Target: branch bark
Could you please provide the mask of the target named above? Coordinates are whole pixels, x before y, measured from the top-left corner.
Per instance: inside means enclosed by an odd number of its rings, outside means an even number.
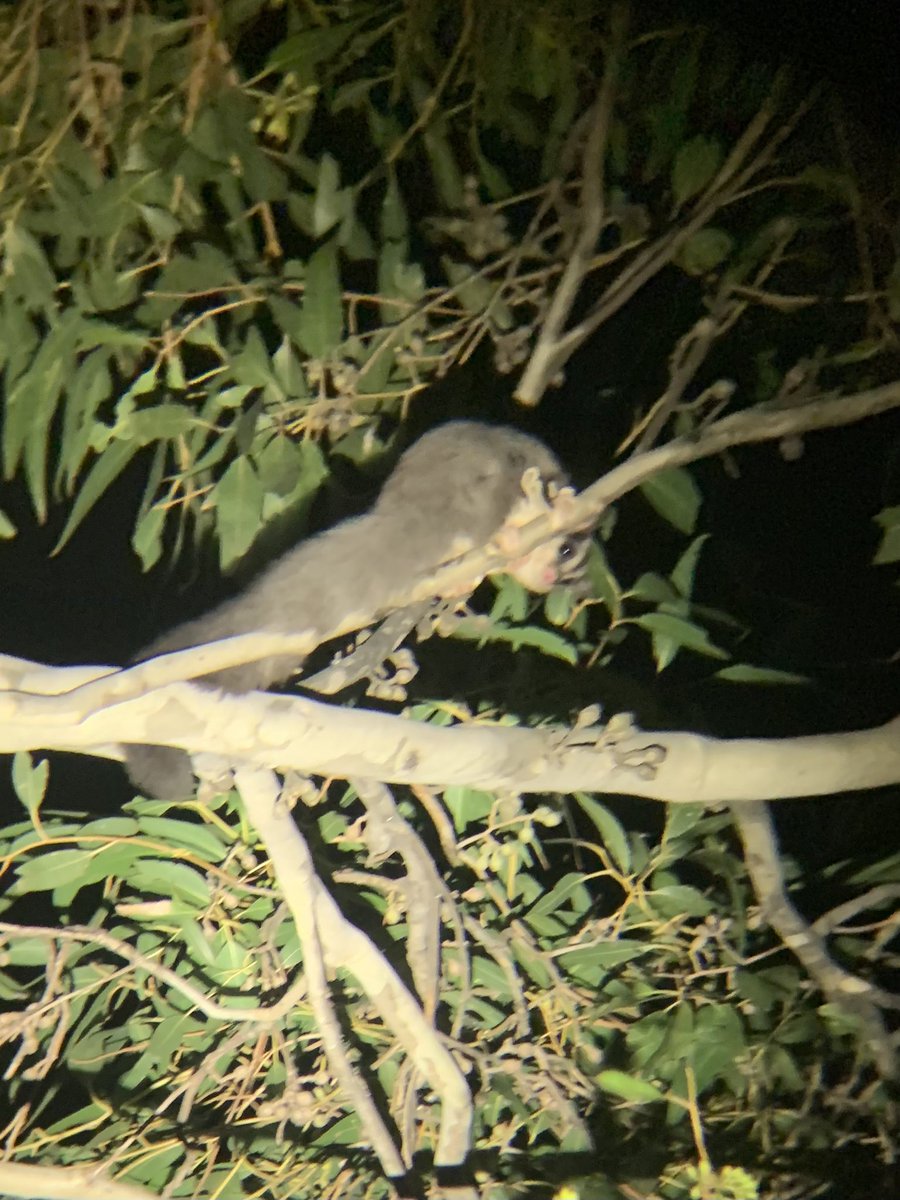
[[[238,771],[236,779],[249,817],[261,837],[303,942],[305,967],[308,942],[314,942],[314,953],[320,953],[331,972],[349,971],[359,983],[420,1074],[441,1100],[442,1112],[434,1162],[439,1166],[452,1166],[463,1162],[471,1146],[472,1100],[466,1080],[439,1032],[434,1029],[421,1007],[389,963],[360,929],[347,921],[314,870],[309,850],[287,806],[280,802],[277,784],[271,773],[251,769]],[[359,1111],[375,1147],[390,1176],[402,1174],[404,1166],[366,1088],[360,1089],[355,1076],[341,1077],[350,1101]],[[343,1058],[336,1054],[333,1064],[337,1072]],[[316,985],[321,988],[328,986],[323,976]],[[329,1062],[335,1048],[329,1045]]]
[[[887,1078],[897,1073],[897,1063],[891,1036],[885,1025],[879,1006],[897,1008],[897,998],[888,996],[865,979],[844,970],[828,954],[824,937],[806,921],[789,899],[785,885],[776,833],[767,806],[763,803],[751,803],[733,809],[736,824],[743,843],[747,868],[764,917],[798,960],[829,1001],[859,1022],[880,1072]]]
[[[48,749],[89,752],[117,741],[172,745],[194,754],[216,755],[227,745],[230,757],[258,767],[293,768],[301,773],[425,786],[463,785],[490,790],[567,793],[582,790],[628,794],[676,803],[717,803],[818,795],[883,786],[900,781],[900,717],[876,729],[787,739],[715,739],[687,733],[649,733],[638,730],[608,731],[603,725],[579,730],[576,745],[567,741],[568,729],[528,729],[478,723],[441,727],[394,716],[331,705],[301,697],[252,693],[236,696],[180,682],[108,707],[99,692],[97,710],[73,715],[68,695],[5,692],[0,752]],[[49,688],[54,688],[54,667],[36,669]]]

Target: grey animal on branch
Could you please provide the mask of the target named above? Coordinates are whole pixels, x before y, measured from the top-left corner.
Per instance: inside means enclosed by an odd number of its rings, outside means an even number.
[[[397,606],[397,597],[444,564],[510,530],[535,516],[568,480],[557,458],[542,442],[515,429],[457,420],[425,434],[403,454],[371,509],[297,545],[278,559],[245,591],[198,618],[176,626],[139,652],[135,662],[240,634],[262,632],[293,634],[312,632],[324,641],[339,628],[359,628]],[[591,534],[585,531],[555,537],[505,567],[532,591],[547,592],[557,583],[578,583],[582,578]],[[184,751],[160,746],[126,745],[128,775],[140,791],[163,798],[183,798],[194,790],[190,758]],[[219,671],[197,681],[235,693],[268,688],[295,674],[302,661],[295,654],[271,657]],[[523,487],[523,477],[532,467],[539,475],[539,487]]]

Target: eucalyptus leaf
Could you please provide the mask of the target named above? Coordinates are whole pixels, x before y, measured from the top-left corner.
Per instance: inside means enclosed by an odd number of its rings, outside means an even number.
[[[582,792],[575,792],[575,799],[597,829],[616,866],[625,874],[631,870],[631,854],[624,828],[611,811],[594,798]]]
[[[778,669],[757,666],[745,663],[734,663],[717,671],[714,677],[727,682],[782,686],[809,685],[811,681],[809,676]]]
[[[601,1089],[636,1104],[651,1103],[665,1099],[664,1094],[654,1085],[644,1080],[614,1069],[607,1069],[600,1072],[596,1077],[596,1082]]]
[[[153,858],[142,858],[134,864],[127,876],[129,885],[139,892],[148,892],[167,897],[177,897],[203,908],[210,903],[210,885],[201,873],[182,863],[175,863]]]
[[[306,288],[303,299],[299,323],[299,341],[306,353],[317,358],[324,358],[335,350],[340,343],[343,333],[343,310],[336,243],[332,240],[320,247],[310,258],[307,273]]]
[[[722,150],[718,143],[702,136],[697,136],[687,142],[680,148],[673,164],[671,185],[676,206],[681,207],[686,201],[699,193],[713,177],[722,162]]]
[[[326,151],[319,162],[318,177],[312,212],[312,231],[314,236],[318,238],[330,231],[342,218],[346,210],[346,200],[340,188],[340,168],[336,159]]]
[[[731,253],[735,242],[732,235],[720,228],[707,227],[698,231],[684,245],[677,256],[677,260],[687,273],[693,275],[702,275],[720,266]]]
[[[49,762],[45,759],[35,762],[27,752],[19,751],[13,756],[12,769],[13,790],[28,812],[32,822],[36,823],[39,810],[46,793],[49,777]]]
[[[256,471],[248,458],[242,456],[232,462],[219,482],[213,488],[210,499],[216,508],[220,566],[225,571],[246,553],[261,528],[264,493]]]
[[[651,505],[662,517],[682,533],[689,534],[694,532],[701,501],[699,490],[690,472],[683,468],[671,468],[654,475],[640,485],[640,490]]]
[[[61,534],[53,550],[54,555],[59,553],[68,542],[99,499],[126,468],[141,448],[137,442],[113,441],[96,461],[81,485]]]

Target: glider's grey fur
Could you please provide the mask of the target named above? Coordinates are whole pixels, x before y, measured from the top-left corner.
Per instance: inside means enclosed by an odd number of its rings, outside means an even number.
[[[563,485],[567,479],[557,459],[543,443],[514,429],[457,420],[426,434],[404,453],[370,511],[298,544],[273,563],[246,591],[200,617],[177,626],[140,651],[135,661],[240,634],[261,631],[296,633],[311,631],[324,637],[356,616],[361,626],[386,613],[399,592],[466,550],[488,543],[523,497],[522,476],[529,467],[536,468],[544,484]],[[188,796],[194,788],[189,755],[167,747],[134,745],[126,747],[128,775],[143,793],[168,798]],[[559,579],[573,580],[582,571],[585,535],[558,539],[533,553],[542,555],[541,583],[528,573],[529,556],[522,560],[521,580],[536,590],[547,590]],[[236,693],[269,687],[288,678],[301,666],[296,654],[247,663],[203,678],[206,682]]]

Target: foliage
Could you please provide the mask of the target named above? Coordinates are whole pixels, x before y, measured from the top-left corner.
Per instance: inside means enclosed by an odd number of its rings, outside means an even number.
[[[570,230],[579,213],[578,153],[607,39],[593,5],[499,3],[325,4],[315,9],[247,0],[210,7],[127,5],[120,14],[58,0],[31,0],[0,11],[6,82],[0,101],[4,128],[0,342],[6,404],[2,450],[4,474],[23,473],[39,518],[52,497],[74,496],[63,544],[110,485],[146,447],[152,451],[146,494],[135,523],[134,546],[148,568],[161,557],[165,519],[176,516],[217,531],[224,566],[240,556],[265,522],[308,499],[324,477],[317,439],[354,458],[370,457],[384,436],[376,417],[405,414],[414,394],[488,343],[502,372],[522,365],[571,250]],[[735,300],[751,355],[740,383],[760,400],[775,394],[792,364],[771,356],[767,315],[779,311],[782,343],[789,346],[818,294],[869,288],[854,302],[827,314],[839,337],[819,369],[838,374],[863,360],[874,379],[898,301],[896,273],[862,279],[848,214],[865,236],[885,241],[834,136],[801,124],[806,105],[785,85],[720,41],[706,66],[707,29],[635,28],[608,134],[608,200],[599,253],[588,272],[600,288],[598,327],[662,270],[682,270],[695,287],[698,312]],[[684,499],[660,501],[682,528]],[[697,423],[687,407],[678,418],[685,429]]]
[[[799,971],[769,933],[745,917],[750,903],[746,872],[728,840],[729,818],[686,806],[673,809],[660,836],[625,831],[611,811],[587,796],[575,866],[548,887],[542,863],[555,852],[559,811],[457,789],[447,795],[464,888],[448,903],[440,996],[454,1044],[477,1091],[477,1144],[496,1177],[513,1189],[532,1173],[553,1180],[560,1161],[589,1160],[613,1178],[641,1178],[660,1170],[675,1180],[694,1154],[692,1127],[701,1093],[707,1141],[718,1157],[753,1165],[763,1148],[784,1195],[792,1194],[792,1129],[827,1162],[831,1147],[843,1141],[846,1153],[890,1119],[885,1085],[868,1082],[855,1055],[853,1031],[832,1012],[810,1006]],[[232,795],[208,805],[134,801],[123,816],[86,821],[44,814],[6,831],[2,860],[15,879],[6,892],[4,919],[27,914],[37,902],[61,927],[55,943],[36,932],[10,942],[0,980],[6,1002],[28,1006],[30,1035],[17,1046],[11,1100],[37,1103],[20,1151],[55,1146],[61,1162],[96,1152],[157,1193],[175,1177],[174,1195],[243,1195],[264,1187],[276,1195],[313,1195],[334,1184],[337,1160],[352,1154],[361,1132],[325,1065],[320,1034],[302,998],[279,1023],[241,1022],[242,1009],[273,1002],[301,967],[297,937]],[[365,865],[355,795],[338,786],[322,794],[302,822],[316,825],[335,881],[353,886],[346,898],[356,922],[398,957],[410,933],[401,879]],[[399,1115],[410,1083],[350,979],[340,984],[340,1000],[358,1052]],[[362,1159],[355,1162],[341,1195],[384,1194]],[[205,1015],[177,987],[185,981],[235,1014]],[[424,1149],[434,1137],[428,1104],[421,1106],[416,1141]],[[846,939],[846,960],[861,966],[871,950],[864,939]],[[829,1089],[817,1086],[822,1060],[832,1064]],[[153,971],[162,965],[175,974],[163,988]],[[422,811],[406,800],[401,810],[418,823]],[[598,1137],[599,1159],[588,1149],[591,1130]],[[82,924],[66,935],[75,912]]]
[[[223,567],[243,556],[270,520],[307,506],[331,470],[326,450],[364,465],[390,450],[391,435],[421,391],[486,348],[501,374],[534,362],[567,285],[610,366],[594,402],[609,441],[647,448],[665,431],[694,437],[720,408],[803,403],[811,390],[875,385],[895,373],[900,280],[881,185],[857,178],[839,109],[702,26],[656,24],[652,6],[635,6],[618,36],[619,6],[551,0],[271,3],[267,0],[111,5],[32,0],[2,7],[0,364],[4,386],[3,471],[24,480],[39,520],[59,498],[70,502],[64,545],[123,471],[147,470],[132,545],[148,570],[166,554],[171,523],[195,537],[215,534]],[[726,816],[680,807],[654,832],[626,829],[611,807],[577,796],[565,838],[557,806],[451,789],[442,798],[439,850],[417,797],[403,795],[400,809],[439,864],[453,862],[440,959],[440,1021],[477,1094],[476,1160],[484,1195],[629,1195],[812,1196],[839,1164],[873,1170],[872,1144],[889,1146],[890,1101],[851,1024],[813,994],[797,965],[760,922]],[[176,806],[136,799],[124,815],[92,820],[43,811],[47,768],[19,757],[13,779],[29,819],[4,831],[2,921],[61,926],[55,940],[34,931],[7,944],[0,986],[28,1023],[0,1025],[12,1042],[8,1076],[24,1124],[4,1131],[19,1155],[62,1163],[101,1160],[168,1195],[378,1196],[389,1192],[325,1063],[321,1032],[302,997],[277,1024],[200,1010],[186,983],[235,1011],[275,1002],[301,968],[299,941],[234,798]],[[695,602],[701,496],[693,476],[680,468],[652,478],[642,494],[688,544],[628,584],[596,546],[588,601],[551,593],[539,613],[511,580],[500,585],[491,613],[459,623],[453,636],[519,652],[521,689],[478,708],[424,700],[413,715],[435,721],[484,719],[497,703],[505,720],[546,718],[548,663],[608,667],[627,638],[647,646],[659,671],[691,651],[731,681],[797,683],[796,675],[730,660],[744,632],[728,615]],[[411,919],[397,870],[367,861],[356,796],[334,783],[298,814],[354,918],[402,968]],[[335,987],[358,1066],[383,1097],[425,1174],[434,1135],[434,1108],[349,976]],[[891,960],[878,924],[874,936],[842,932],[841,960],[867,978]],[[602,338],[624,305],[644,302],[666,320],[645,320],[628,356]],[[895,880],[890,859],[857,876],[835,867],[839,887]],[[586,255],[578,251],[599,178],[605,202]],[[882,560],[895,561],[896,511],[885,510]],[[607,119],[596,96],[613,63],[617,80]],[[558,384],[568,359],[548,356],[543,384]],[[593,127],[605,135],[600,164],[590,158]],[[646,412],[628,433],[635,397]],[[0,512],[0,538],[17,532]]]

